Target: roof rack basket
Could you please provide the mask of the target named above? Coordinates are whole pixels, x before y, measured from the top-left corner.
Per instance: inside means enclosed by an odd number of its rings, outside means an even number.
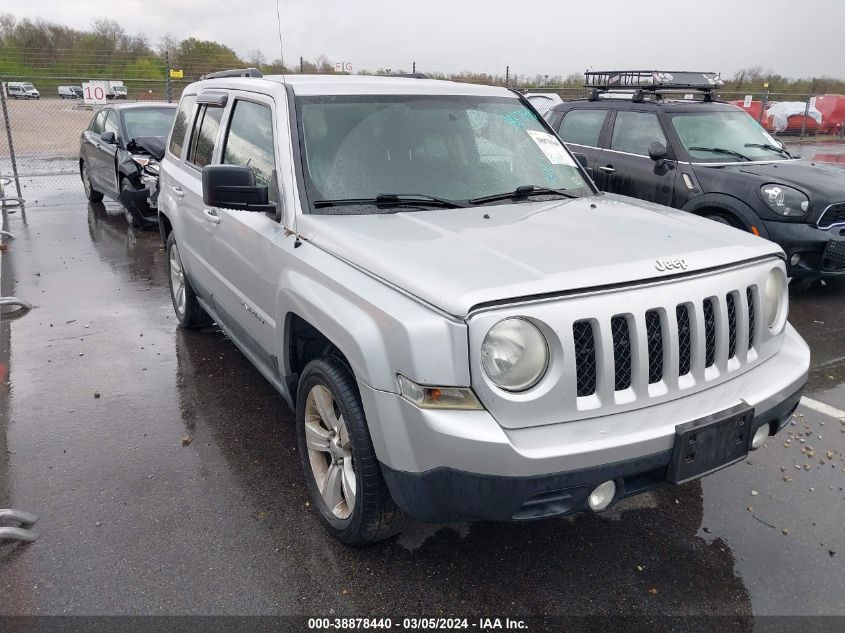
[[[201,80],[230,77],[243,77],[262,78],[263,74],[256,68],[247,68],[243,69],[233,69],[214,72],[203,75],[198,79]]]
[[[716,90],[724,84],[718,73],[706,72],[644,70],[615,70],[613,71],[585,71],[585,88],[590,89],[590,100],[597,100],[601,94],[609,92],[619,92],[632,93],[633,101],[642,101],[645,93],[653,94],[657,99],[668,93],[683,93],[702,94],[705,101],[712,101]]]

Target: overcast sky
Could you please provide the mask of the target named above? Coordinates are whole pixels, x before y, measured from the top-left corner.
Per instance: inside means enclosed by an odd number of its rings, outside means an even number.
[[[415,59],[419,70],[503,73],[508,64],[512,73],[562,75],[592,69],[645,67],[673,70],[713,70],[728,76],[741,67],[762,66],[791,77],[828,75],[845,78],[845,56],[842,51],[845,4],[842,0],[672,0],[567,0],[530,2],[510,0],[280,0],[285,60],[290,65],[302,55],[311,60],[324,53],[332,62],[349,61],[354,69],[409,68]],[[242,56],[258,48],[270,59],[279,57],[275,0],[234,1],[178,0],[3,0],[1,11],[85,29],[98,17],[113,17],[130,33],[144,32],[153,45],[165,33],[181,39],[191,36],[223,42]],[[104,6],[112,7],[114,13],[103,15]]]

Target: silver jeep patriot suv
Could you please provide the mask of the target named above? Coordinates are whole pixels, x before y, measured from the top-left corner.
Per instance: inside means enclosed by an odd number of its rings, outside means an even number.
[[[215,321],[295,410],[299,454],[314,505],[330,533],[345,543],[370,543],[397,533],[408,515],[427,521],[483,520],[516,521],[605,509],[619,500],[662,484],[679,484],[739,461],[786,425],[801,396],[809,366],[809,348],[787,322],[788,298],[783,251],[773,242],[677,210],[611,194],[601,194],[553,131],[524,98],[506,89],[416,78],[349,76],[266,76],[251,69],[214,73],[185,88],[161,166],[160,227],[167,246],[172,301],[180,324],[189,328]]]

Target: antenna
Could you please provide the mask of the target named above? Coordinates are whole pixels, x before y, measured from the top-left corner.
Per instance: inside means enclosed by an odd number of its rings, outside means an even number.
[[[281,65],[282,67],[281,72],[284,84],[285,80],[285,64],[283,48],[283,41],[281,21],[280,14],[280,0],[276,0],[276,7],[277,23],[279,40],[280,54]]]

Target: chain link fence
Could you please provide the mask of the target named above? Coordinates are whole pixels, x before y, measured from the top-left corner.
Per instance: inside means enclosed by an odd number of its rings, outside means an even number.
[[[38,99],[16,98],[4,90],[0,119],[0,176],[12,177],[19,196],[25,198],[28,205],[53,204],[59,201],[71,202],[84,201],[79,174],[79,146],[81,133],[87,128],[94,115],[102,106],[85,104],[82,98],[59,94],[59,86],[80,86],[91,77],[45,77],[31,81],[40,94]],[[162,80],[124,79],[123,83],[126,88],[126,101],[166,101],[167,83]],[[187,81],[174,82],[169,87],[173,101],[178,100]],[[0,77],[2,83],[21,81],[10,77]]]
[[[16,191],[31,206],[84,201],[78,162],[80,136],[100,106],[85,105],[82,99],[70,96],[60,86],[80,86],[90,80],[120,80],[126,88],[126,101],[178,101],[185,86],[199,78],[199,73],[211,71],[207,61],[201,65],[183,60],[181,64],[192,68],[179,80],[171,80],[169,58],[162,67],[165,72],[156,78],[136,78],[118,72],[83,74],[54,74],[45,69],[31,75],[1,74],[1,82],[31,82],[40,93],[39,99],[17,99],[5,93],[0,114],[0,176],[12,177],[15,189],[7,190],[7,195]],[[845,97],[837,95],[788,94],[764,91],[754,92],[726,92],[719,93],[718,98],[741,106],[768,129],[782,136],[786,142],[806,138],[842,141],[845,136]],[[552,92],[565,101],[584,98],[587,90],[578,87],[542,86],[525,89],[529,92]]]

